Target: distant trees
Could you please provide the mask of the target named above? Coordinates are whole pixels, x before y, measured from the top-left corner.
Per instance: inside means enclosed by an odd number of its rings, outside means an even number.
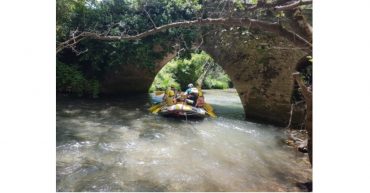
[[[197,84],[199,79],[202,78],[204,82],[203,87],[209,89],[213,88],[220,89],[229,88],[231,81],[219,65],[215,64],[210,56],[204,52],[199,53],[193,53],[189,59],[175,59],[170,62],[158,73],[150,89],[152,91],[158,89],[165,89],[171,85],[175,85],[178,89],[185,90],[189,83]],[[213,63],[206,72],[209,72],[204,75],[206,66],[210,63]]]

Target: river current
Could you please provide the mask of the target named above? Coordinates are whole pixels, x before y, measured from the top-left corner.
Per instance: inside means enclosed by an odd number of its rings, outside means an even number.
[[[307,155],[296,151],[282,142],[285,137],[283,129],[273,126],[245,121],[241,102],[235,90],[228,90],[209,90],[205,91],[206,102],[212,104],[218,117],[214,119],[208,118],[201,120],[180,120],[167,118],[151,114],[146,110],[150,107],[148,95],[132,96],[121,98],[108,98],[93,100],[58,98],[57,103],[57,133],[56,159],[57,191],[204,191],[308,191],[300,184],[312,181],[312,172]]]

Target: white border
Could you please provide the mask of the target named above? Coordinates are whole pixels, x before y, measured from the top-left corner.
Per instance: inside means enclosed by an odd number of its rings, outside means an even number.
[[[354,1],[324,0],[320,1],[314,0],[314,7],[314,155],[313,186],[314,192],[365,192],[370,178],[369,140],[370,74],[370,56],[369,1],[363,0]],[[0,93],[0,146],[1,150],[0,169],[1,192],[55,192],[55,53],[55,1],[45,0],[33,1],[21,0],[13,1],[1,1],[0,10],[1,27],[0,32]]]
[[[32,1],[22,0],[12,1],[1,1],[0,10],[1,27],[0,32],[0,86],[1,90],[0,101],[0,120],[1,136],[0,141],[1,155],[0,162],[1,192],[55,192],[55,137],[55,52],[55,1],[46,0]]]

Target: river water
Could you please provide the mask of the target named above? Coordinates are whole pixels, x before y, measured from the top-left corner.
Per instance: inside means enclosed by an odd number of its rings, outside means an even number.
[[[150,106],[146,95],[94,100],[89,100],[58,98],[57,105],[57,136],[56,159],[57,191],[209,191],[308,191],[300,184],[312,181],[312,171],[308,161],[307,155],[300,153],[282,143],[285,137],[282,129],[270,125],[260,124],[244,121],[243,109],[239,98],[235,90],[208,90],[204,92],[207,102],[213,105],[218,116],[216,119],[207,118],[203,120],[176,120],[150,114],[146,109]]]

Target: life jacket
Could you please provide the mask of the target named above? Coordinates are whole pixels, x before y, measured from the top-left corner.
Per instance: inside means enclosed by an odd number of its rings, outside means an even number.
[[[198,92],[199,92],[197,88],[191,88],[190,93],[193,93],[198,94]]]
[[[169,89],[168,88],[166,92],[165,95],[166,93],[165,101],[167,105],[171,105],[175,104],[175,99],[174,95],[175,97],[175,92],[173,90]]]
[[[196,88],[191,88],[187,97],[188,98],[195,100],[196,100],[196,99],[198,96],[198,89]]]
[[[175,93],[173,90],[169,89],[166,91],[167,96],[172,97],[176,94]]]

